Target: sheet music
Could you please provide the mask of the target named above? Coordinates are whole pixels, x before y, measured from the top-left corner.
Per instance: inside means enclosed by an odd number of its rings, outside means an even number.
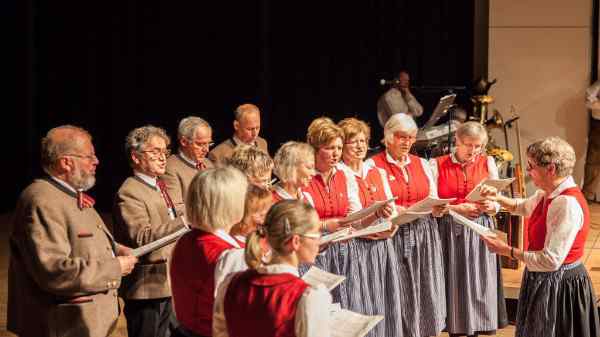
[[[344,236],[350,233],[351,229],[352,228],[348,227],[341,230],[332,233],[321,237],[319,244],[322,245],[330,242],[336,239],[337,238]]]
[[[331,337],[363,337],[379,323],[384,317],[383,315],[369,316],[356,313],[345,309],[332,312],[331,329]]]
[[[390,230],[392,227],[392,223],[389,221],[384,221],[376,225],[369,226],[360,230],[356,230],[344,236],[334,239],[333,242],[337,242],[351,239],[353,238],[365,236],[382,232]]]
[[[336,287],[346,279],[346,276],[337,275],[320,269],[314,266],[310,266],[312,267],[301,278],[308,284],[316,288],[320,284],[322,284],[330,291]]]
[[[450,210],[449,213],[456,221],[462,224],[475,232],[480,236],[493,237],[497,237],[497,234],[491,229],[483,226],[459,214],[452,210]]]
[[[423,127],[429,127],[434,126],[439,119],[444,115],[445,115],[454,102],[457,95],[455,94],[449,94],[441,97],[432,114],[430,118]]]
[[[340,223],[348,223],[355,222],[364,218],[370,215],[375,212],[386,204],[395,201],[396,197],[381,201],[376,201],[370,206],[362,209],[349,215],[344,218],[339,220]]]
[[[428,196],[428,197],[414,204],[407,209],[408,212],[431,212],[434,206],[445,205],[455,200],[455,198],[443,199]]]
[[[178,240],[182,236],[192,230],[188,227],[184,227],[179,230],[173,233],[147,244],[134,249],[132,249],[132,255],[138,257],[142,256],[156,250],[161,248]]]
[[[493,187],[500,191],[504,189],[510,185],[516,178],[506,178],[504,179],[486,179],[481,182],[466,196],[466,200],[473,202],[481,201],[484,200],[480,193],[482,185],[485,185]]]
[[[402,214],[400,214],[391,220],[392,224],[396,226],[406,224],[411,222],[423,216],[427,215],[431,213],[431,211],[425,212],[416,212],[406,211],[404,212],[399,212]]]

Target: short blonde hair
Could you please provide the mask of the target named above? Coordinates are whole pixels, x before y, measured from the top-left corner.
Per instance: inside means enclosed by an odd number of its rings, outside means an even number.
[[[273,203],[273,198],[271,192],[262,188],[249,184],[245,199],[244,215],[242,220],[231,228],[231,234],[238,233],[243,233],[248,231],[248,227],[251,223],[251,217],[260,210]]]
[[[537,165],[544,167],[554,164],[556,171],[556,176],[561,177],[565,177],[571,175],[576,161],[576,155],[572,146],[564,140],[558,137],[549,137],[530,144],[527,149],[527,156],[534,160]]]
[[[394,133],[399,131],[402,132],[412,132],[418,130],[417,124],[411,116],[407,114],[403,113],[396,113],[391,116],[386,123],[384,127],[384,140],[385,144],[393,142]]]
[[[363,121],[356,118],[345,118],[338,123],[338,126],[343,130],[344,134],[344,141],[347,141],[361,133],[363,133],[368,143],[370,136],[370,128],[367,123]]]
[[[473,121],[469,121],[464,123],[459,126],[456,132],[456,137],[462,140],[465,138],[475,138],[480,139],[483,143],[483,145],[487,144],[488,138],[488,134],[484,126],[477,122]]]
[[[249,177],[259,177],[271,171],[274,165],[273,161],[268,154],[256,146],[244,144],[240,144],[235,148],[231,157],[226,160],[227,164],[232,166],[238,169],[244,173]]]
[[[336,138],[340,138],[343,142],[344,134],[341,128],[336,125],[330,118],[326,117],[321,117],[312,121],[308,128],[307,135],[307,143],[311,145],[315,150],[317,150],[326,145]]]
[[[232,167],[223,167],[221,168],[207,169],[197,174],[191,182],[186,200],[186,215],[192,226],[208,232],[213,232],[218,229],[228,230],[243,217],[246,192],[248,187],[248,183],[247,179],[243,173],[237,169]]]
[[[295,183],[297,179],[297,171],[299,165],[308,161],[314,162],[314,149],[309,144],[301,142],[289,141],[282,145],[275,154],[274,161],[274,174],[282,181]]]
[[[300,235],[305,234],[315,227],[319,220],[319,216],[315,210],[310,204],[297,200],[282,200],[273,205],[268,212],[266,216],[264,225],[258,231],[253,233],[249,236],[245,250],[245,258],[246,262],[250,268],[256,268],[262,265],[262,258],[263,254],[260,243],[261,238],[266,238],[270,246],[275,253],[281,255],[285,254],[284,249],[286,242],[295,234]]]

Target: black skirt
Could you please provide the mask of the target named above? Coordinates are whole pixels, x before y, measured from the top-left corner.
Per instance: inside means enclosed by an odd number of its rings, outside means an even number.
[[[552,272],[531,272],[526,269],[523,278],[519,300],[516,321],[516,337],[600,337],[600,326],[594,290],[587,271],[580,261],[569,265],[563,265],[559,270]]]

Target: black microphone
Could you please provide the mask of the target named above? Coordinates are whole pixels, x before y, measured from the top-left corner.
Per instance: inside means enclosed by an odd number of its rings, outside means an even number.
[[[504,122],[505,125],[511,125],[512,123],[520,118],[519,116],[516,116]]]

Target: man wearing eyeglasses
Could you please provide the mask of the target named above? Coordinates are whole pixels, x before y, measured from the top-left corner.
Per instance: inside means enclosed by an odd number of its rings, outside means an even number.
[[[212,130],[208,122],[201,118],[193,116],[184,118],[179,122],[178,133],[179,153],[171,155],[167,160],[166,169],[165,173],[162,177],[166,184],[168,192],[172,199],[178,212],[185,215],[185,200],[188,188],[192,180],[197,173],[203,170],[214,167],[213,163],[206,157],[213,144],[212,139]]]
[[[167,158],[171,152],[167,149],[171,141],[163,129],[151,125],[133,129],[126,138],[125,150],[134,174],[125,180],[117,193],[113,211],[115,236],[133,247],[138,247],[157,240],[186,226],[184,217],[178,213],[164,183],[159,177],[165,173]],[[123,279],[120,292],[125,301],[124,313],[126,318],[129,337],[168,337],[175,321],[171,298],[171,290],[169,274],[169,262],[173,245],[169,245],[141,257],[140,262],[129,276]]]
[[[268,146],[266,140],[259,136],[261,121],[260,110],[255,104],[242,104],[236,108],[234,115],[234,123],[233,121],[234,132],[233,136],[218,145],[209,153],[208,157],[216,164],[222,166],[227,165],[227,161],[232,155],[235,148],[239,145],[245,144],[257,147],[268,154]]]
[[[83,193],[94,186],[96,168],[99,162],[95,154],[91,136],[88,132],[78,127],[65,125],[50,130],[41,142],[41,162],[47,176],[36,180],[24,190],[18,201],[10,236],[10,259],[8,287],[7,324],[9,330],[22,337],[48,337],[55,336],[78,337],[106,337],[114,330],[119,314],[118,296],[117,292],[123,275],[129,274],[137,261],[129,248],[115,242],[112,235],[93,206],[95,200]]]

